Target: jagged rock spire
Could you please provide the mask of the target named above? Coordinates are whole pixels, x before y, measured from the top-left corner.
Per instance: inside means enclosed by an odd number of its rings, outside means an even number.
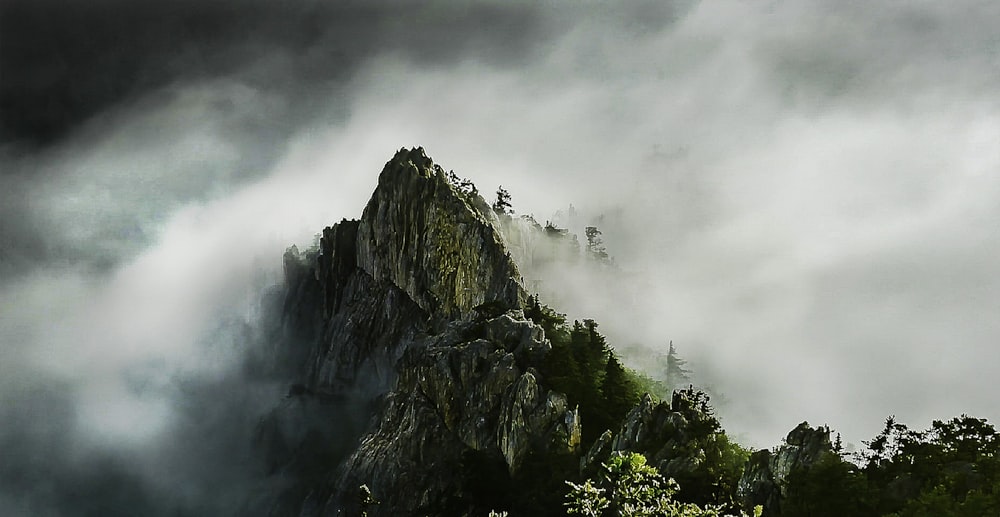
[[[357,238],[357,265],[375,279],[390,281],[402,290],[425,311],[442,319],[469,316],[473,309],[484,304],[493,304],[505,308],[518,308],[526,298],[518,270],[504,244],[495,223],[495,217],[479,194],[463,192],[450,183],[441,167],[434,164],[421,147],[399,150],[381,172],[377,187],[360,220]]]
[[[291,504],[271,514],[332,514],[359,506],[353,498],[362,483],[384,504],[370,510],[373,515],[453,515],[458,505],[467,507],[465,514],[480,514],[466,478],[471,469],[505,470],[513,477],[532,454],[577,454],[582,434],[580,415],[564,395],[548,388],[536,368],[551,348],[541,327],[524,317],[525,294],[518,271],[499,232],[496,215],[472,187],[433,163],[422,148],[402,149],[382,168],[377,187],[359,220],[344,220],[324,230],[315,255],[289,251],[285,258],[288,284],[283,321],[290,338],[285,349],[301,367],[298,385],[262,425],[258,442],[268,444],[268,463],[283,479],[270,500]],[[379,409],[366,428],[357,424],[358,408],[370,409],[377,399]]]

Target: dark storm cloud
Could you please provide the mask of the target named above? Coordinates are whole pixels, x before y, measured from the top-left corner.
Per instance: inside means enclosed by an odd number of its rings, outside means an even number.
[[[260,0],[158,1],[98,0],[91,2],[37,1],[11,0],[2,5],[0,58],[3,80],[0,84],[0,139],[47,142],[103,110],[175,81],[238,74],[259,88],[309,95],[316,87],[348,77],[358,65],[378,52],[398,51],[429,65],[452,61],[474,52],[477,58],[503,63],[522,60],[527,48],[545,36],[536,10],[525,3],[501,3],[468,5],[408,2],[329,2],[318,0],[272,2]],[[269,60],[280,61],[281,73],[260,70],[253,67]]]
[[[496,3],[469,5],[398,2],[251,1],[157,2],[102,0],[95,2],[25,1],[4,2],[0,19],[0,142],[3,153],[4,198],[0,267],[10,272],[71,255],[104,270],[151,241],[152,227],[177,203],[211,198],[263,175],[284,153],[287,139],[311,121],[334,122],[346,118],[345,88],[356,69],[375,54],[394,53],[428,68],[468,58],[510,67],[525,59],[530,48],[548,37],[541,14],[527,4]],[[147,163],[174,163],[158,170],[146,167]],[[59,149],[43,147],[57,138],[62,138]],[[65,232],[68,226],[86,227],[81,231]]]
[[[263,465],[253,449],[252,436],[259,418],[279,401],[287,380],[244,363],[253,341],[241,328],[259,324],[256,298],[277,279],[280,251],[291,242],[308,243],[313,233],[339,216],[356,215],[363,203],[373,177],[357,177],[356,170],[377,171],[387,147],[353,142],[315,147],[348,118],[352,75],[372,56],[390,54],[425,68],[445,67],[468,58],[501,67],[515,66],[546,38],[542,20],[528,4],[431,5],[403,2],[3,2],[0,18],[0,171],[0,313],[2,428],[0,432],[0,513],[7,515],[212,515],[237,513],[262,481]],[[319,161],[328,171],[347,166],[349,177],[330,174],[313,183]],[[358,163],[347,155],[364,151]]]

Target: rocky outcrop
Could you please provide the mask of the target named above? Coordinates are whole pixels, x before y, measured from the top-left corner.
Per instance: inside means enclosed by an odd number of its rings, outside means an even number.
[[[468,317],[475,307],[490,303],[509,308],[520,307],[526,299],[517,269],[496,228],[496,217],[481,196],[459,190],[448,181],[442,168],[433,164],[420,147],[412,150],[400,150],[382,171],[377,189],[365,209],[358,227],[357,265],[376,280],[387,281],[400,288],[423,310],[446,320]]]
[[[662,473],[711,496],[708,466],[726,443],[703,392],[679,390],[669,403],[657,403],[647,395],[615,432],[607,432],[594,444],[583,444],[580,412],[563,393],[552,390],[540,370],[553,375],[546,357],[553,349],[542,328],[524,316],[525,289],[505,241],[516,240],[521,255],[532,254],[528,238],[502,238],[497,217],[468,183],[457,183],[418,148],[400,151],[384,166],[376,189],[359,220],[344,220],[323,230],[317,247],[303,252],[291,248],[284,257],[286,282],[279,332],[272,353],[290,374],[288,397],[259,424],[256,440],[264,452],[271,483],[259,491],[245,513],[269,515],[351,515],[361,510],[361,500],[372,496],[381,502],[366,509],[368,515],[478,515],[500,507],[518,514],[538,514],[538,501],[545,500],[549,512],[561,512],[566,477],[590,474],[615,451],[642,452]],[[539,230],[536,223],[526,231],[554,232],[557,246],[573,245],[558,229]],[[555,258],[537,252],[529,266]],[[513,490],[525,496],[511,503]]]
[[[357,508],[354,498],[362,482],[383,503],[369,510],[370,514],[417,515],[453,512],[470,502],[463,486],[470,455],[503,465],[508,475],[515,476],[528,454],[538,452],[575,453],[580,446],[581,424],[578,412],[567,403],[565,396],[545,387],[532,365],[538,365],[550,347],[541,328],[526,319],[520,309],[526,298],[519,274],[496,227],[496,217],[481,197],[452,183],[442,169],[419,148],[399,151],[384,167],[376,189],[359,221],[344,220],[324,230],[317,248],[303,252],[291,248],[285,256],[286,294],[283,310],[279,360],[291,365],[293,384],[288,397],[263,420],[256,434],[275,482],[257,506],[270,515],[324,515]]]
[[[385,165],[374,193],[360,220],[344,220],[323,230],[318,249],[304,254],[290,251],[285,258],[287,291],[286,320],[297,341],[289,345],[301,359],[305,384],[317,392],[361,391],[369,395],[385,392],[395,380],[396,363],[420,335],[452,320],[472,317],[478,308],[488,306],[499,312],[520,307],[525,297],[519,274],[494,227],[496,218],[480,196],[463,192],[450,183],[441,168],[433,164],[421,148],[400,151]]]
[[[344,503],[342,497],[364,482],[382,499],[386,515],[431,515],[458,511],[466,498],[460,489],[469,473],[462,460],[469,450],[502,460],[510,474],[514,476],[529,451],[576,452],[580,442],[581,429],[578,413],[569,407],[564,396],[541,386],[526,359],[547,346],[535,324],[525,320],[517,310],[497,318],[477,324],[458,323],[407,352],[400,363],[400,375],[397,385],[388,395],[376,430],[364,438],[358,449],[348,460],[336,489],[327,504],[327,511]],[[521,336],[517,339],[496,339],[496,335]]]
[[[772,451],[762,450],[752,454],[746,466],[738,488],[738,495],[744,508],[751,508],[756,505],[763,505],[766,515],[781,515],[781,501],[787,492],[789,474],[794,471],[808,467],[828,455],[834,454],[830,438],[830,429],[824,426],[813,428],[806,422],[802,422],[786,436],[785,443]]]
[[[671,402],[655,402],[647,393],[639,403],[626,417],[617,433],[605,432],[592,446],[590,450],[581,460],[581,471],[588,472],[594,470],[596,466],[608,459],[613,452],[624,451],[638,452],[646,456],[648,462],[666,476],[682,479],[695,473],[706,459],[705,440],[713,438],[720,427],[718,422],[709,410],[703,393],[692,390],[679,390],[674,392]]]

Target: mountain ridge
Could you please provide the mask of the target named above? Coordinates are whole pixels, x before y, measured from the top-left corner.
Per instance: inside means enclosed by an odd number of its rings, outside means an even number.
[[[579,416],[561,395],[539,385],[537,371],[529,365],[540,362],[548,346],[541,328],[524,317],[525,294],[517,267],[505,246],[494,214],[478,193],[462,191],[420,148],[402,149],[384,166],[375,190],[359,221],[344,220],[324,229],[317,249],[303,253],[291,248],[285,255],[286,295],[281,318],[285,340],[280,349],[301,380],[300,387],[265,419],[257,438],[268,450],[270,471],[299,486],[273,496],[267,514],[329,513],[352,505],[353,491],[365,482],[393,511],[414,514],[462,505],[462,454],[476,450],[512,474],[532,448],[576,450],[579,446]],[[338,427],[315,399],[336,399],[340,405],[366,408],[377,414],[362,437],[357,434],[360,421]],[[332,439],[357,440],[355,450],[340,451],[339,464],[313,462],[309,454],[329,459],[332,448],[321,442]],[[426,456],[431,449],[439,460],[443,480],[427,476]],[[317,418],[302,418],[301,413],[317,413]]]
[[[637,388],[600,386],[602,379],[572,378],[574,354],[589,367],[622,375],[622,368],[592,321],[567,326],[565,318],[528,296],[501,229],[501,221],[470,183],[444,171],[420,147],[400,150],[384,166],[376,188],[359,220],[345,220],[324,229],[317,247],[303,252],[291,247],[284,256],[285,290],[273,352],[276,363],[287,365],[293,383],[287,397],[260,422],[255,439],[267,458],[268,483],[247,505],[248,513],[263,515],[355,515],[369,495],[380,501],[366,515],[484,515],[495,508],[516,515],[561,515],[567,479],[579,479],[615,452],[641,452],[666,474],[711,485],[706,457],[725,453],[729,444],[706,402],[694,391],[676,392],[671,402],[658,402],[648,397],[632,399],[623,392],[613,395],[608,390]],[[584,442],[585,429],[584,413],[594,416],[608,411],[621,416],[605,421],[609,428],[592,443]]]

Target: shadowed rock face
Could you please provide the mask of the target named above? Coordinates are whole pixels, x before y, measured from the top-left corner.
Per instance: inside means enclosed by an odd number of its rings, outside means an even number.
[[[707,396],[692,389],[676,392],[670,403],[656,403],[648,395],[628,414],[615,433],[607,432],[594,444],[581,444],[583,422],[564,394],[549,389],[539,370],[552,347],[542,328],[524,316],[526,296],[521,277],[501,234],[497,217],[470,184],[458,182],[417,148],[398,151],[382,170],[377,187],[359,220],[344,220],[323,230],[318,247],[302,252],[292,247],[285,255],[285,294],[279,330],[270,349],[274,363],[291,372],[289,396],[258,425],[257,442],[265,455],[269,482],[246,504],[243,515],[353,515],[361,512],[362,483],[381,504],[366,508],[369,515],[479,515],[510,502],[510,490],[530,491],[555,480],[560,490],[565,475],[591,475],[613,451],[640,451],[665,475],[688,481],[706,477],[707,452],[717,445],[719,425],[707,405]],[[798,456],[783,452],[752,485],[775,484],[792,468],[811,457],[810,448]],[[532,255],[531,244],[543,229],[528,224],[516,241],[521,255]],[[553,479],[533,477],[533,472],[559,465]],[[539,508],[529,506],[513,509],[533,515]],[[790,435],[789,444],[810,440],[797,436]]]
[[[655,403],[648,393],[626,417],[617,433],[613,434],[609,431],[599,438],[583,461],[582,466],[585,470],[607,460],[611,452],[620,451],[640,452],[646,456],[650,464],[656,466],[660,472],[668,476],[674,476],[695,468],[699,462],[699,455],[685,449],[698,436],[713,432],[718,429],[718,423],[713,416],[699,408],[695,401],[686,395],[684,391],[676,391],[670,404],[665,402]],[[700,454],[702,461],[705,454]]]
[[[289,291],[285,315],[291,329],[300,337],[298,347],[310,347],[302,361],[307,384],[315,391],[361,390],[370,394],[385,392],[395,380],[396,363],[417,337],[454,320],[472,318],[476,308],[488,304],[501,311],[519,308],[526,297],[520,283],[520,276],[496,229],[494,216],[480,196],[460,191],[447,180],[443,170],[429,159],[421,148],[398,151],[381,172],[378,185],[360,220],[345,220],[323,230],[319,249],[302,254],[290,250],[284,261]]]
[[[529,451],[577,452],[581,433],[579,414],[568,406],[565,396],[541,386],[530,365],[532,355],[549,347],[537,326],[525,320],[519,310],[511,312],[473,326],[461,321],[403,354],[397,386],[386,396],[385,407],[375,431],[365,436],[356,452],[348,459],[340,481],[325,510],[329,513],[340,502],[337,497],[352,493],[361,483],[367,483],[385,506],[378,509],[386,515],[418,515],[460,513],[471,509],[462,488],[469,473],[463,465],[463,455],[471,450],[502,461],[513,476]],[[498,334],[517,337],[513,339],[498,339]]]
[[[789,473],[809,467],[827,455],[835,454],[830,439],[830,430],[826,427],[811,428],[807,422],[802,422],[786,436],[785,443],[773,451],[765,450],[757,451],[751,455],[739,484],[739,496],[743,506],[749,508],[755,505],[762,505],[767,515],[781,515],[781,501],[787,492]]]
[[[446,320],[470,316],[473,308],[489,302],[508,308],[520,307],[526,298],[517,269],[497,230],[495,216],[480,195],[462,192],[449,183],[442,168],[433,164],[421,148],[400,150],[382,171],[377,189],[365,209],[358,228],[357,265],[375,279],[387,281],[401,289],[424,311]]]
[[[468,510],[470,498],[463,491],[463,459],[471,451],[501,463],[514,476],[530,451],[575,453],[580,445],[580,417],[562,394],[546,389],[534,368],[551,347],[541,328],[524,318],[521,308],[526,297],[519,274],[499,234],[495,215],[479,195],[456,187],[421,148],[398,151],[381,172],[378,185],[360,220],[345,220],[324,230],[318,248],[301,253],[293,248],[285,255],[286,297],[276,361],[293,365],[294,385],[285,401],[263,420],[257,432],[273,480],[247,511],[272,515],[318,515],[358,509],[355,499],[359,485],[365,483],[382,503],[368,512],[383,515],[419,515]]]

